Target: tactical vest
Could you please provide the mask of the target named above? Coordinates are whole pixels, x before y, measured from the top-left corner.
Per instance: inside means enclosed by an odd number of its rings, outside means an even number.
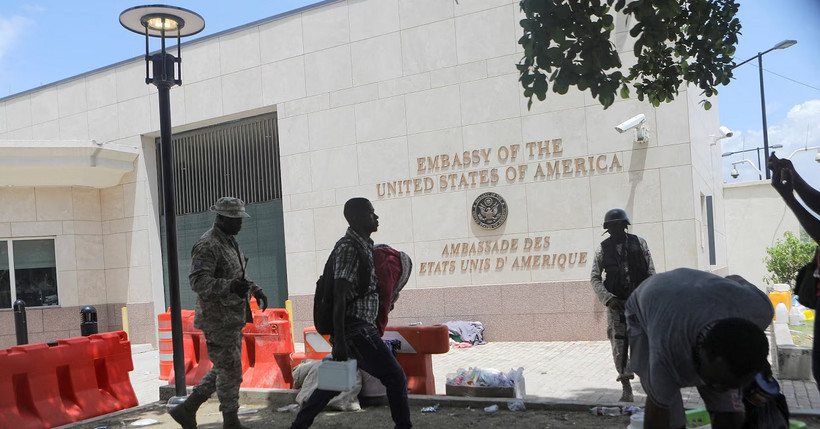
[[[611,236],[602,242],[602,268],[606,275],[604,282],[605,289],[620,299],[626,299],[637,286],[644,280],[649,277],[648,266],[639,238],[632,234],[627,234],[627,238],[622,249],[626,255],[619,254],[616,249],[617,244]]]

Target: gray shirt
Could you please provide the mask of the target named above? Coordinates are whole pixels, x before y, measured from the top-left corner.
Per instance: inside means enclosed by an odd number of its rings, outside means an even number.
[[[713,274],[686,268],[681,268],[650,277],[633,293],[627,302],[626,313],[631,351],[631,368],[640,376],[643,387],[659,406],[666,408],[675,408],[681,401],[679,388],[705,385],[696,372],[693,360],[693,348],[699,333],[706,325],[721,319],[732,318],[743,318],[757,325],[763,330],[771,323],[774,313],[771,303],[767,296],[754,285],[738,283]]]

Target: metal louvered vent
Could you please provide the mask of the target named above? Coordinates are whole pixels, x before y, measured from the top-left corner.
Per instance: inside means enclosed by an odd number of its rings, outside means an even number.
[[[237,197],[249,204],[281,199],[281,182],[276,112],[176,134],[172,137],[174,166],[176,215],[207,211],[218,198],[225,196]],[[156,141],[158,161],[160,158],[160,138]],[[160,210],[164,215],[164,206]]]

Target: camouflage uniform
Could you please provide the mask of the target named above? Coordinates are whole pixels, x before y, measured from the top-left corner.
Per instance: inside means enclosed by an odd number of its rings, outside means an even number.
[[[618,381],[634,378],[634,374],[630,369],[628,363],[624,367],[624,342],[626,337],[627,329],[624,311],[607,307],[607,336],[611,344],[613,358],[618,375]],[[599,244],[595,252],[591,274],[591,282],[595,293],[602,304],[607,305],[611,299],[619,299],[605,288],[602,276],[603,256],[602,246]],[[646,242],[643,238],[638,237],[641,250],[646,260],[647,270],[650,276],[655,274],[655,269],[651,254]],[[629,279],[628,265],[624,264],[623,268],[628,284],[627,288],[630,293],[639,285],[633,285]],[[616,251],[623,256],[623,244],[616,244]]]
[[[244,257],[234,237],[223,232],[218,227],[213,227],[204,234],[193,248],[191,272],[189,278],[191,286],[197,297],[194,326],[204,331],[209,357],[214,366],[203,378],[194,391],[207,397],[216,392],[220,402],[220,411],[229,412],[238,410],[239,387],[242,381],[241,351],[242,347],[242,330],[249,314],[249,296],[241,297],[230,291],[230,285],[234,279],[243,277]],[[252,283],[249,293],[251,294],[260,289],[258,285]]]

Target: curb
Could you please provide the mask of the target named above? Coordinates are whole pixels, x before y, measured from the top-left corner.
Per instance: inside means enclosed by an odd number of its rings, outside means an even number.
[[[411,394],[407,396],[411,407],[426,407],[438,404],[442,407],[457,408],[482,408],[492,405],[502,405],[518,399],[512,398],[466,397],[439,395],[421,395]],[[240,393],[240,403],[266,403],[276,408],[295,403],[295,399],[299,390],[288,389],[241,388]],[[594,403],[579,401],[557,400],[530,397],[523,400],[527,410],[553,411],[586,411],[595,406],[623,406],[627,403]],[[820,417],[820,409],[797,409],[789,411],[792,417]],[[163,404],[175,394],[175,388],[171,385],[160,386],[160,400]],[[366,400],[360,399],[361,403],[372,405],[387,404],[386,397],[377,397]],[[643,404],[628,403],[643,408]],[[192,391],[192,387],[187,387],[188,392]],[[217,400],[214,396],[211,401]]]

